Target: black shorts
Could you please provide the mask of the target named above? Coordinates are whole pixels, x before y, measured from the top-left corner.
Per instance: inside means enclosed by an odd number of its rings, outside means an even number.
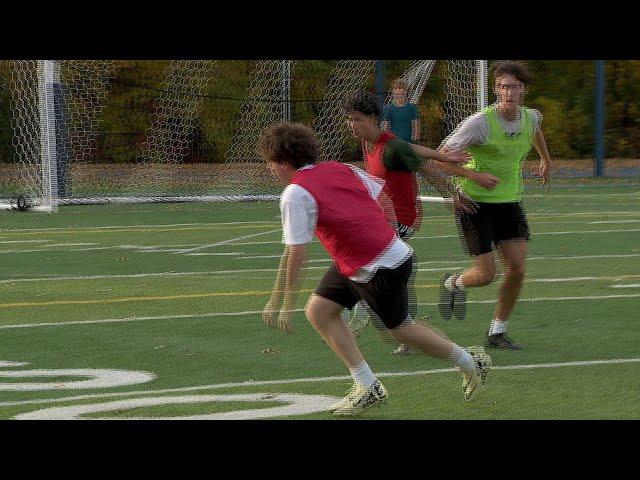
[[[396,269],[380,268],[368,283],[361,283],[355,282],[342,275],[333,264],[324,275],[315,291],[317,295],[335,302],[349,309],[353,308],[358,301],[363,300],[368,304],[371,316],[377,328],[396,328],[408,318],[415,314],[415,295],[412,287],[414,258],[410,257]]]
[[[524,210],[520,202],[504,203],[488,203],[478,202],[478,211],[474,214],[460,214],[456,216],[457,225],[461,236],[469,254],[475,256],[491,252],[501,241],[516,239],[530,240],[530,233],[529,228]]]

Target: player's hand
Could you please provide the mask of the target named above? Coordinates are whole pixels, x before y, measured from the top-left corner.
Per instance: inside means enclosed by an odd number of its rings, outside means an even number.
[[[275,305],[275,303],[269,300],[263,310],[262,315],[263,322],[268,326],[275,326],[276,320],[279,315],[279,307]]]
[[[489,173],[477,173],[472,180],[479,185],[484,188],[489,190],[493,190],[497,186],[500,181],[499,178]]]
[[[277,318],[277,328],[287,333],[294,333],[294,330],[291,324],[291,318],[294,313],[290,311],[286,311],[282,310],[279,314]]]
[[[453,197],[453,201],[454,211],[457,213],[473,214],[477,212],[478,207],[477,203],[464,193],[458,190]]]
[[[470,154],[464,150],[451,150],[447,151],[443,151],[442,153],[446,159],[440,160],[448,163],[462,166],[469,162],[471,158]]]
[[[551,173],[551,169],[549,163],[541,159],[540,165],[534,168],[532,172],[533,175],[540,178],[542,185],[549,185],[550,181]]]

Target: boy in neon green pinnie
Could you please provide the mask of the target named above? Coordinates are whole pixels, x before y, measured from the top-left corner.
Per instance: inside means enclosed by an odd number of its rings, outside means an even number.
[[[525,66],[517,61],[498,62],[493,68],[497,103],[464,120],[446,141],[442,151],[466,148],[473,158],[463,167],[441,164],[442,170],[460,177],[459,188],[480,205],[477,212],[457,214],[457,222],[470,255],[474,256],[473,266],[464,272],[444,275],[441,282],[439,307],[441,315],[447,320],[453,316],[463,319],[466,311],[466,288],[488,285],[496,275],[494,248],[499,252],[504,269],[504,280],[499,291],[495,312],[486,335],[487,346],[518,351],[523,346],[512,341],[506,334],[507,322],[518,298],[524,280],[529,228],[521,200],[523,188],[522,170],[523,162],[534,145],[541,159],[537,174],[546,185],[550,178],[551,160],[541,128],[542,116],[538,111],[521,105],[532,76]]]

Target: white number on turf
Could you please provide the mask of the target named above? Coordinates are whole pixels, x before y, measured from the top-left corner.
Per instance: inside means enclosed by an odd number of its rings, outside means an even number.
[[[49,408],[21,414],[13,418],[23,420],[55,420],[92,419],[81,415],[164,405],[187,404],[210,402],[276,402],[286,404],[282,406],[259,409],[243,410],[209,414],[174,417],[127,417],[127,419],[150,420],[244,420],[309,414],[328,410],[331,405],[339,399],[334,397],[316,395],[255,393],[251,394],[174,396],[131,399],[110,402],[64,407]]]
[[[88,380],[77,380],[66,382],[29,383],[25,382],[20,383],[0,382],[0,391],[30,391],[105,388],[145,383],[155,379],[156,375],[148,372],[106,369],[32,369],[30,370],[0,370],[0,377],[9,378],[60,377],[88,377]],[[0,367],[17,367],[29,364],[24,362],[18,362],[0,361]]]

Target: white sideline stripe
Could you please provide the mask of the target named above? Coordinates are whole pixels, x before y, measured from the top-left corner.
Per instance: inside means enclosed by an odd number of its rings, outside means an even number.
[[[242,236],[231,239],[218,242],[211,244],[204,245],[197,247],[180,251],[179,253],[185,254],[194,252],[202,249],[224,245],[229,244],[238,240],[271,234],[276,232],[280,232],[281,230],[279,227],[278,229],[270,230],[265,232],[261,232]]]
[[[264,268],[262,269],[243,269],[223,270],[207,271],[173,272],[143,273],[135,274],[96,275],[80,276],[61,276],[29,278],[0,279],[0,284],[6,283],[71,280],[71,281],[80,280],[114,279],[119,278],[131,278],[184,276],[193,275],[231,274],[242,273],[265,272],[276,272],[278,268]],[[599,258],[617,258],[638,257],[640,254],[614,254],[608,255],[569,256],[547,256],[531,257],[526,260],[573,260]],[[448,265],[448,268],[464,268],[458,266],[454,267],[449,265],[464,261],[466,259],[460,259],[451,261],[443,260],[428,261],[418,262],[418,265],[437,263],[442,263]],[[322,263],[331,262],[331,259],[316,259],[307,261],[310,263]],[[321,269],[326,267],[304,267],[304,269],[309,270]]]
[[[543,282],[543,283],[547,282],[551,283],[558,282],[566,282],[586,280],[599,280],[599,277],[591,276],[585,277],[579,277],[557,278],[545,278],[527,279],[527,282]]]
[[[609,287],[614,288],[640,288],[640,284],[622,284],[618,285],[612,285]]]
[[[609,221],[592,221],[587,223],[590,224],[612,224],[631,223],[639,223],[640,221],[640,220],[611,220]]]
[[[633,232],[639,232],[640,229],[624,229],[622,230],[593,230],[573,231],[551,232],[533,232],[533,235],[553,235],[572,234],[595,233],[610,233]]]
[[[54,247],[76,246],[83,246],[100,245],[100,243],[98,242],[89,242],[85,243],[59,243],[46,245],[47,248]]]
[[[163,251],[179,254],[184,254],[201,249],[225,245],[237,246],[252,245],[282,244],[282,241],[248,242],[236,242],[236,240],[274,233],[282,230],[276,229],[274,230],[248,235],[212,244],[202,245],[191,249],[181,250],[177,249],[175,250],[171,249],[163,250],[157,249],[148,251],[152,253]],[[622,229],[620,230],[594,230],[572,231],[548,232],[533,232],[533,236],[542,235],[556,235],[577,234],[600,233],[613,233],[640,232],[640,229]],[[51,252],[56,251],[49,248],[44,249],[16,250],[0,250],[0,254],[22,253],[45,252]],[[95,247],[75,249],[62,250],[62,252],[86,251],[116,249],[123,248],[123,246],[117,246]],[[458,238],[460,235],[441,235],[437,236],[418,236],[412,238],[415,240],[420,240],[452,238]],[[309,243],[319,243],[315,240]]]
[[[640,254],[604,254],[600,255],[595,255],[573,256],[546,256],[530,257],[526,260],[562,260],[569,259],[567,260],[576,259],[583,259],[606,258],[619,258],[636,257],[640,256]]]
[[[567,194],[563,195],[545,194],[524,194],[523,197],[526,198],[564,198],[585,197],[589,198],[598,197],[612,197],[631,196],[635,196],[640,195],[640,192],[632,192],[628,193],[613,193],[605,194],[607,193],[597,194]]]
[[[193,256],[236,256],[244,254],[241,252],[235,252],[215,253],[208,253],[204,252],[206,253],[188,253],[184,255]]]
[[[640,232],[640,229],[631,229],[627,230],[580,230],[561,232],[532,232],[532,236],[541,235],[572,235],[578,233],[615,233],[636,232]],[[429,240],[439,238],[458,238],[458,235],[430,235],[426,236],[422,236],[412,237],[411,240]],[[262,242],[240,243],[230,243],[228,244],[236,246],[241,245],[264,245],[272,243],[283,243],[273,241],[271,242]]]
[[[130,228],[157,228],[172,227],[195,226],[233,225],[250,224],[267,224],[280,225],[280,222],[254,220],[256,221],[224,222],[205,222],[170,224],[148,224],[126,225],[69,227],[19,228],[21,229],[0,228],[0,232],[6,233],[50,231],[49,232],[74,230],[75,231],[105,229],[103,230]],[[638,215],[638,211],[592,211],[590,212],[564,212],[560,213],[542,212],[537,212],[527,213],[527,217],[538,216],[559,217],[578,216],[601,215]],[[434,219],[451,219],[453,215],[440,215],[436,216],[429,216],[427,220]]]
[[[639,232],[640,232],[640,229],[622,229],[620,230],[586,230],[570,231],[548,232],[532,232],[532,236],[545,235],[555,235],[578,234],[607,233]],[[441,235],[439,236],[421,236],[411,237],[415,240],[422,239],[432,239],[451,238],[455,238],[460,235]]]
[[[13,244],[32,243],[46,243],[52,241],[50,240],[43,239],[41,240],[12,240],[0,241],[0,244]]]
[[[1,229],[0,231],[4,231],[5,233],[20,232],[55,231],[60,231],[75,230],[79,231],[86,230],[104,229],[141,228],[157,228],[170,227],[193,226],[229,225],[252,224],[268,224],[279,225],[279,222],[269,221],[257,221],[221,222],[208,222],[202,223],[198,222],[194,223],[166,224],[151,224],[129,225],[90,226],[76,227],[57,227],[35,228],[11,229]]]
[[[242,316],[249,315],[262,315],[262,310],[254,311],[228,312],[215,312],[200,314],[168,315],[160,316],[131,317],[91,320],[83,320],[63,322],[50,322],[23,324],[0,325],[0,330],[15,329],[23,328],[52,327],[74,325],[99,324],[106,323],[126,323],[153,320],[167,320],[197,318],[224,317]],[[522,298],[517,301],[524,302],[556,301],[579,300],[596,300],[618,298],[635,298],[640,297],[640,294],[618,295],[574,297],[554,297]],[[483,300],[467,301],[468,304],[488,304],[495,303],[495,299],[490,300]],[[438,306],[437,302],[433,303],[418,303],[417,306]],[[303,312],[302,308],[293,310],[297,312]]]
[[[640,297],[640,294],[632,294],[630,295],[608,295],[604,296],[562,297],[551,297],[529,298],[521,298],[517,300],[520,302],[527,302],[550,301],[585,300],[595,300],[619,298],[635,298]],[[467,301],[468,304],[492,304],[496,302],[494,298],[493,300],[485,300]],[[439,304],[437,303],[418,303],[419,306],[436,306]]]
[[[101,393],[48,399],[0,402],[0,407],[36,404],[46,404],[100,398],[122,397],[151,395],[178,392],[185,392],[214,389],[292,384],[301,383],[310,383],[352,380],[351,375],[340,375],[338,376],[295,378],[291,379],[236,382],[164,389],[128,392]],[[493,366],[491,370],[516,370],[546,368],[556,368],[580,366],[611,365],[634,363],[640,363],[640,358],[592,360],[565,362],[498,366]],[[437,369],[402,372],[388,372],[376,373],[377,378],[385,378],[415,376],[444,373],[459,372],[458,368],[443,368]]]
[[[113,249],[117,249],[121,247],[117,246],[107,246],[105,247],[99,247],[79,248],[60,250],[62,253],[82,251],[106,250]],[[21,250],[4,250],[0,251],[0,254],[19,253],[47,252],[52,253],[57,252],[57,250],[53,250],[49,248],[45,248],[41,249]]]
[[[263,311],[244,311],[242,312],[216,312],[201,314],[169,315],[159,316],[132,317],[92,320],[86,320],[63,322],[53,322],[9,325],[0,325],[0,329],[30,328],[44,326],[84,325],[89,324],[116,323],[125,323],[152,320],[174,320],[184,318],[206,318],[215,317],[238,316],[259,314]],[[303,309],[297,309],[294,311],[303,311]]]

